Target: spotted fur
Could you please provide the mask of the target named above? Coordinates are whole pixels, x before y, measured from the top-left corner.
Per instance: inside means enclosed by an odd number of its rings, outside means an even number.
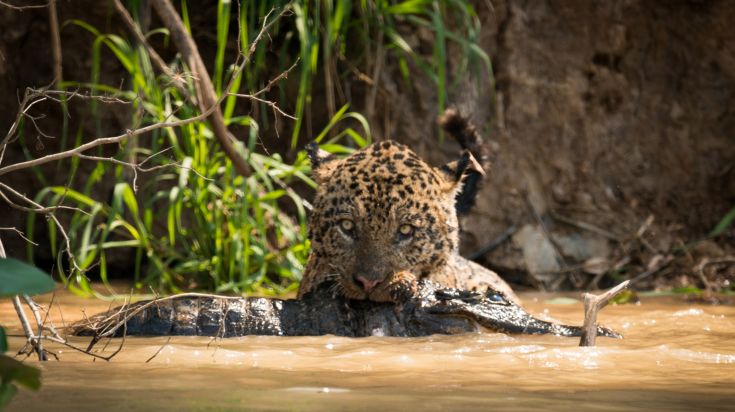
[[[397,302],[415,294],[417,279],[427,278],[448,287],[459,287],[470,290],[490,287],[514,298],[511,289],[491,271],[473,265],[458,256],[458,224],[455,206],[456,195],[461,188],[464,171],[470,163],[471,156],[468,152],[458,161],[441,168],[431,167],[404,145],[391,141],[383,141],[372,145],[341,159],[331,156],[321,156],[315,147],[309,148],[315,179],[319,185],[314,201],[309,230],[312,250],[299,291],[301,297],[324,280],[334,278],[340,293],[349,298]]]

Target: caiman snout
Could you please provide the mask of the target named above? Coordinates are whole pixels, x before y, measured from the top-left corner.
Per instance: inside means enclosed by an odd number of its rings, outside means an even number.
[[[370,293],[376,286],[382,282],[382,279],[369,279],[361,275],[357,275],[353,277],[357,284],[362,286],[366,293]]]

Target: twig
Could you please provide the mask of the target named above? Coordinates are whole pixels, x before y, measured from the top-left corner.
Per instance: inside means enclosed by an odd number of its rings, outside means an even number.
[[[47,359],[38,336],[35,335],[32,329],[29,321],[22,307],[20,297],[17,295],[13,297],[13,305],[18,316],[27,340],[26,345],[20,349],[19,353],[26,353],[30,354],[34,352],[37,353],[39,361],[46,361]],[[26,349],[29,345],[31,348]]]
[[[121,343],[117,349],[114,352],[107,356],[98,355],[88,350],[83,349],[76,346],[70,343],[65,339],[60,337],[44,335],[44,336],[37,337],[42,340],[46,340],[61,344],[69,348],[101,360],[109,361],[120,352],[125,342],[125,335],[123,335]]]
[[[147,363],[148,363],[160,354],[161,351],[168,345],[171,340],[171,336],[169,336],[165,343],[161,345],[155,353],[144,362]]]
[[[631,257],[626,255],[616,262],[612,267],[608,267],[607,270],[601,272],[595,275],[595,277],[587,284],[587,289],[598,289],[598,284],[601,279],[608,273],[619,269],[630,262]]]
[[[72,149],[47,155],[43,157],[14,164],[0,168],[0,176],[14,171],[41,165],[47,163],[64,159],[75,156],[93,148],[110,144],[116,144],[130,137],[140,135],[163,128],[182,126],[205,119],[214,111],[217,106],[213,106],[200,114],[190,118],[167,122],[163,122],[154,124],[133,130],[129,130],[125,133],[120,135],[109,137],[99,138]]]
[[[620,238],[614,234],[608,231],[591,224],[584,222],[572,219],[558,214],[558,213],[551,211],[550,215],[553,219],[572,226],[598,234],[604,237],[617,242],[620,243]]]
[[[49,28],[51,36],[51,40],[53,63],[54,83],[58,86],[62,81],[63,77],[62,64],[62,56],[60,36],[58,19],[56,5],[56,0],[48,0],[49,24]]]
[[[15,10],[22,11],[28,9],[33,9],[44,8],[48,6],[46,4],[36,5],[31,5],[19,6],[8,3],[4,1],[0,1],[0,6],[6,7]]]
[[[58,206],[43,207],[26,196],[20,193],[11,187],[3,183],[0,183],[0,188],[4,189],[26,202],[34,206],[33,208],[24,207],[16,204],[6,197],[2,191],[0,191],[0,196],[12,207],[25,211],[37,213],[48,214],[60,209],[70,210],[88,215],[90,215],[81,209],[71,206],[58,205]]]
[[[275,77],[270,80],[267,85],[257,92],[251,95],[255,97],[267,92],[277,83],[281,80],[288,77],[288,74],[297,66],[300,61],[300,58],[297,58],[295,62],[287,69]]]
[[[656,253],[658,252],[647,240],[642,237],[648,229],[653,223],[655,219],[655,215],[651,214],[646,219],[642,225],[640,226],[635,235],[635,238],[639,240],[643,246],[651,252]]]
[[[62,103],[62,99],[53,96],[64,96],[65,100],[69,101],[75,98],[86,100],[96,100],[105,103],[109,103],[130,104],[134,102],[130,100],[124,100],[114,96],[102,95],[98,95],[86,93],[81,93],[78,88],[74,90],[37,89],[29,88],[30,92],[54,101],[58,103]]]
[[[477,250],[469,254],[467,257],[470,260],[475,260],[494,250],[501,245],[510,238],[516,233],[518,229],[516,225],[511,225],[502,233],[493,239],[488,243]]]
[[[49,309],[47,310],[42,307],[31,300],[39,309],[44,311],[45,315],[43,320],[41,324],[42,329],[47,331],[55,336],[61,337],[53,324],[53,322],[49,320],[50,313],[56,298],[56,293],[54,292],[51,297],[49,304]],[[62,325],[64,324],[63,313],[59,310],[60,316],[61,314]],[[58,303],[56,307],[59,307]]]
[[[0,143],[4,152],[4,150],[6,145],[15,133],[26,113],[31,107],[37,103],[42,102],[46,98],[42,98],[33,101],[38,95],[32,92],[31,88],[27,88],[24,94],[23,98],[19,103],[19,108],[17,113],[15,119],[6,135]]]
[[[635,277],[629,280],[631,283],[635,283],[652,275],[658,272],[663,269],[670,264],[673,260],[673,256],[667,255],[669,256],[662,257],[659,262],[649,268]]]
[[[298,65],[300,59],[297,59],[290,67],[269,81],[269,82],[266,86],[255,93],[251,94],[227,93],[228,96],[232,96],[251,99],[252,100],[263,103],[271,107],[274,113],[274,114],[279,113],[283,116],[297,121],[297,118],[282,111],[275,102],[263,99],[258,96],[270,90],[273,85],[284,78],[287,78],[289,73]]]
[[[39,305],[35,302],[27,295],[23,294],[22,297],[26,304],[30,309],[33,315],[37,325],[38,329],[38,336],[42,336],[44,329],[43,325],[45,324],[41,318],[39,311]],[[43,352],[43,349],[39,341],[39,350]]]
[[[727,257],[712,259],[706,257],[700,260],[700,261],[693,269],[703,283],[707,291],[710,292],[712,291],[712,286],[706,276],[704,272],[705,267],[709,265],[728,263],[735,263],[735,256],[725,256]]]
[[[146,173],[169,167],[174,167],[191,171],[204,180],[209,181],[213,181],[213,179],[208,178],[201,174],[194,168],[175,162],[144,168],[140,166],[152,157],[169,149],[165,149],[165,150],[150,156],[142,162],[138,164],[127,162],[111,157],[92,156],[80,154],[76,154],[75,157],[87,160],[91,160],[111,163],[126,167],[133,171],[133,188],[134,192],[137,192],[137,184],[138,172]]]
[[[0,187],[9,191],[35,207],[30,211],[46,214],[54,223],[59,230],[64,240],[65,249],[64,249],[69,257],[69,260],[74,267],[81,272],[85,272],[77,265],[71,250],[71,242],[63,226],[54,213],[51,213],[58,208],[71,208],[64,206],[57,206],[49,208],[45,208],[39,204],[19,193],[10,187],[0,182]],[[12,206],[14,205],[5,195],[1,190],[0,192],[0,196]],[[22,209],[22,206],[15,205]]]
[[[27,238],[23,232],[18,229],[14,227],[0,227],[0,230],[5,230],[12,231],[16,232],[16,234],[29,243],[34,244],[32,245],[37,246],[39,245],[28,238]]]
[[[584,293],[584,299],[585,317],[580,340],[579,346],[595,346],[597,334],[597,313],[603,308],[616,296],[629,286],[630,281],[624,281],[618,285],[599,295],[595,295],[588,293]]]
[[[28,111],[36,104],[47,100],[51,100],[62,104],[62,99],[54,96],[64,96],[67,102],[75,98],[99,100],[105,103],[123,103],[128,104],[132,102],[125,101],[115,97],[97,95],[81,94],[78,89],[73,91],[55,90],[48,90],[47,88],[35,89],[30,87],[25,89],[23,97],[19,102],[18,110],[14,120],[6,135],[0,143],[1,150],[0,157],[1,161],[7,145],[12,139],[21,123],[24,117],[32,120],[36,129],[40,134],[44,134],[39,128],[35,121],[38,117],[31,116]]]
[[[229,96],[233,96],[237,97],[246,98],[265,104],[273,109],[274,113],[278,113],[285,117],[294,120],[298,119],[292,115],[288,114],[284,112],[279,108],[275,102],[263,99],[250,94],[228,93]]]

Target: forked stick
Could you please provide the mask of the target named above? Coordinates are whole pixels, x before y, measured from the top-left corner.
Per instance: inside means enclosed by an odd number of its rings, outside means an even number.
[[[627,280],[599,295],[595,295],[588,293],[584,293],[584,302],[585,316],[579,346],[595,346],[597,334],[597,313],[603,308],[616,296],[629,286],[631,280]]]

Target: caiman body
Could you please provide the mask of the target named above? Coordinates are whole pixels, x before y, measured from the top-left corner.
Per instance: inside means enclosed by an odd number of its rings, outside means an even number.
[[[402,304],[383,303],[361,300],[349,300],[334,294],[332,285],[328,282],[300,299],[239,298],[217,297],[187,294],[151,301],[140,302],[96,316],[75,327],[75,334],[103,336],[144,335],[193,335],[227,337],[251,335],[310,336],[331,334],[350,337],[383,336],[414,337],[435,334],[456,334],[485,330],[508,333],[535,334],[551,334],[563,336],[580,336],[580,327],[562,325],[534,318],[518,305],[501,294],[492,292],[485,295],[448,288],[441,288],[430,282],[422,281],[417,297]],[[600,336],[621,337],[615,331],[601,327],[597,330]]]

